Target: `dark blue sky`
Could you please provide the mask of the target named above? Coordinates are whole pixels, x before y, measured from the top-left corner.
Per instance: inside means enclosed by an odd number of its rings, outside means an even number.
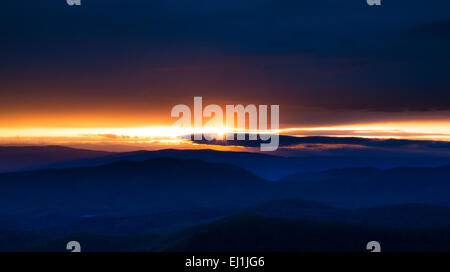
[[[47,115],[60,114],[130,112],[166,115],[172,105],[191,100],[194,95],[201,95],[213,103],[222,102],[280,104],[287,123],[342,122],[357,121],[355,115],[347,114],[324,117],[317,116],[317,111],[381,112],[376,118],[369,114],[358,115],[364,120],[384,118],[394,112],[407,112],[415,118],[422,113],[446,118],[450,109],[450,2],[445,0],[426,1],[412,0],[383,0],[380,7],[369,7],[364,0],[333,1],[329,0],[289,1],[245,0],[209,1],[175,0],[154,1],[82,0],[81,7],[69,7],[64,0],[28,1],[7,0],[2,2],[0,13],[0,114],[21,120],[34,111],[44,111]]]

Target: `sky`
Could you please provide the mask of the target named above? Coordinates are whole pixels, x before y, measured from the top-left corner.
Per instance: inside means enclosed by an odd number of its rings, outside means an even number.
[[[21,142],[32,139],[49,142],[51,137],[61,137],[105,140],[120,137],[143,137],[157,135],[174,122],[170,115],[171,108],[179,103],[192,105],[194,96],[202,96],[205,104],[251,104],[280,105],[280,126],[287,134],[300,136],[311,135],[385,137],[443,140],[450,139],[450,4],[447,0],[424,1],[414,0],[382,0],[382,6],[368,6],[365,0],[295,0],[236,0],[220,1],[166,0],[156,1],[82,0],[82,6],[68,6],[64,0],[29,1],[2,1],[0,13],[0,136],[0,143]]]

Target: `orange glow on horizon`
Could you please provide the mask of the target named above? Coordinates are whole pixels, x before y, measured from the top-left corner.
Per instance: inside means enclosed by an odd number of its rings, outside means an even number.
[[[24,138],[49,138],[65,137],[73,139],[100,141],[113,140],[123,142],[150,141],[163,141],[174,144],[179,143],[180,136],[199,133],[223,136],[228,133],[278,133],[283,135],[304,136],[362,137],[377,138],[393,138],[437,140],[450,141],[450,121],[446,122],[431,122],[397,122],[334,126],[314,127],[306,127],[284,128],[274,131],[267,130],[263,131],[252,131],[241,129],[226,128],[221,126],[213,127],[191,128],[182,128],[170,126],[161,126],[110,128],[47,128],[43,127],[25,128],[0,128],[0,138],[7,139],[11,142],[19,141]]]

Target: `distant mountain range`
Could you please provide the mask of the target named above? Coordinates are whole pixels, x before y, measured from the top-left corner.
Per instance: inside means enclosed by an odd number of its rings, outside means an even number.
[[[59,163],[69,161],[80,160],[92,158],[96,158],[106,156],[113,153],[108,152],[77,149],[60,146],[0,146],[0,172],[6,172],[27,170],[40,168],[42,167],[46,167],[50,164]]]
[[[387,250],[450,250],[445,237],[450,237],[450,166],[429,168],[407,167],[384,169],[369,167],[330,169],[324,171],[304,172],[301,166],[294,169],[295,164],[306,158],[288,158],[252,153],[224,152],[205,150],[163,150],[161,151],[99,154],[80,151],[79,155],[92,157],[58,162],[55,167],[29,171],[0,173],[0,250],[66,250],[60,245],[69,239],[81,239],[88,250],[137,251],[143,250],[160,251],[230,250],[335,251],[364,251],[366,240],[382,240]],[[276,181],[265,179],[250,169],[256,165],[292,173]],[[47,147],[53,152],[61,147]],[[72,153],[71,149],[62,148],[61,151]],[[290,166],[283,169],[283,162]],[[66,154],[63,158],[74,158]]]
[[[6,172],[32,170],[51,168],[67,168],[105,165],[119,160],[140,161],[163,157],[169,157],[179,159],[198,159],[206,162],[231,164],[248,170],[265,179],[276,180],[300,172],[321,171],[336,168],[374,167],[386,169],[405,166],[414,167],[436,167],[450,164],[450,156],[426,155],[420,156],[416,155],[412,156],[394,152],[387,155],[371,155],[349,152],[338,155],[306,155],[298,157],[285,157],[277,155],[246,152],[216,151],[207,149],[197,150],[181,150],[171,149],[152,151],[114,152],[93,151],[56,146],[27,146],[23,147],[1,146],[0,151],[0,172]]]

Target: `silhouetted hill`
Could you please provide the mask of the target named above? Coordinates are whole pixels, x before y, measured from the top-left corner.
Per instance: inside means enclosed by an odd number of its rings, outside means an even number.
[[[56,251],[65,251],[67,242],[73,240],[81,242],[82,251],[163,251],[204,252],[231,251],[236,252],[251,251],[255,252],[274,251],[284,252],[295,251],[324,251],[328,252],[347,251],[366,251],[367,242],[375,240],[381,243],[382,251],[450,251],[450,228],[432,229],[397,229],[365,226],[345,223],[287,219],[263,216],[252,213],[242,213],[204,224],[189,228],[167,235],[142,234],[134,235],[110,235],[87,233],[75,233],[55,239],[49,239],[32,232],[0,233],[0,241],[10,241],[6,250],[11,250]],[[0,250],[5,250],[4,246]]]
[[[237,252],[250,251],[254,252],[275,251],[281,252],[294,251],[305,251],[309,252],[318,251],[366,251],[366,243],[373,240],[381,242],[382,251],[450,251],[450,228],[423,230],[376,228],[343,223],[334,223],[284,219],[267,217],[251,214],[240,214],[217,221],[213,223],[197,227],[188,238],[176,243],[168,248],[169,251],[187,251],[191,252],[216,251],[230,251]]]
[[[421,167],[432,167],[441,166],[446,163],[450,164],[450,157],[422,156],[407,156],[400,154],[396,155],[391,153],[387,155],[368,156],[350,152],[345,155],[335,155],[331,156],[317,155],[308,155],[306,154],[301,157],[285,157],[272,154],[268,154],[245,152],[219,151],[205,149],[201,150],[187,150],[165,149],[167,150],[147,151],[141,151],[118,153],[86,159],[75,160],[67,162],[50,164],[45,167],[51,168],[66,168],[105,165],[119,160],[140,161],[163,157],[169,157],[179,159],[199,159],[207,162],[232,164],[250,171],[266,179],[275,180],[298,172],[317,171],[326,170],[332,168],[363,167],[367,167],[390,168],[402,166]]]
[[[108,152],[77,149],[60,146],[0,146],[0,172],[4,172],[19,171],[25,169],[37,168],[46,166],[50,164],[65,162],[109,155],[113,153]]]

